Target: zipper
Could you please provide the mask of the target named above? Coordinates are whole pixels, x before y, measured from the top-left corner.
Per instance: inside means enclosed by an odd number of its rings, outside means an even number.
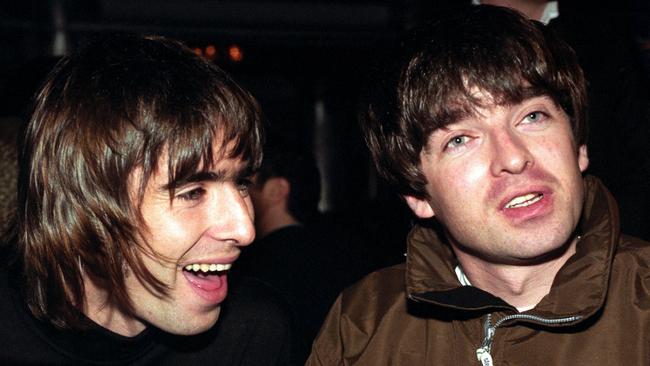
[[[497,328],[505,322],[512,320],[526,320],[548,325],[553,325],[572,322],[582,319],[582,316],[574,316],[559,318],[548,319],[533,315],[527,314],[518,314],[508,315],[502,318],[492,325],[491,320],[491,314],[487,314],[484,324],[484,332],[485,336],[480,346],[476,351],[477,358],[482,366],[494,366],[493,361],[490,353],[494,336]]]

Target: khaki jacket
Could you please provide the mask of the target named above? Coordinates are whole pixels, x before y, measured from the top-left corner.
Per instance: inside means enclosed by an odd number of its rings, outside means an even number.
[[[419,226],[410,233],[406,263],[375,272],[341,294],[332,308],[314,344],[307,365],[409,365],[480,365],[477,352],[483,357],[484,365],[650,365],[650,243],[620,235],[617,206],[612,197],[597,179],[588,176],[585,180],[586,198],[580,228],[581,236],[574,256],[570,258],[557,274],[550,291],[534,309],[521,313],[502,300],[472,286],[461,286],[454,272],[456,260],[449,247],[442,243],[435,230]]]

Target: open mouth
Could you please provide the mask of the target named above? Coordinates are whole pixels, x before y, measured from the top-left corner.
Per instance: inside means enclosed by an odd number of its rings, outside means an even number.
[[[541,193],[531,193],[516,197],[509,201],[505,206],[506,209],[520,208],[529,206],[541,200],[545,196]]]
[[[183,274],[190,286],[198,295],[212,304],[219,304],[225,299],[227,292],[227,274],[233,264],[199,263],[194,263],[183,266]]]
[[[211,263],[213,264],[201,263],[196,263],[192,264],[189,264],[184,267],[183,270],[192,274],[200,276],[215,275],[223,274],[231,268],[232,264],[217,264]]]

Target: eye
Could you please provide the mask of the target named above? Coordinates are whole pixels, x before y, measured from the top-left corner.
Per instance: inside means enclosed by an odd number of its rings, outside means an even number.
[[[200,199],[204,196],[206,192],[203,188],[199,187],[195,188],[179,194],[175,197],[178,199],[186,201],[196,201]]]
[[[445,150],[452,149],[456,149],[461,147],[465,145],[470,139],[470,137],[466,135],[458,135],[453,137],[449,140],[445,146]]]
[[[544,120],[547,116],[547,114],[543,112],[539,111],[534,111],[534,112],[527,114],[525,118],[523,120],[524,123],[536,123]]]
[[[250,188],[253,184],[252,180],[247,178],[242,178],[237,181],[237,188],[240,193],[243,197],[248,197]]]

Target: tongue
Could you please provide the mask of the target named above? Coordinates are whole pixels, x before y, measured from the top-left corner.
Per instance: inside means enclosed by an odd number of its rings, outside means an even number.
[[[190,272],[184,271],[183,273],[186,279],[193,285],[204,290],[208,291],[212,291],[218,289],[222,286],[222,280],[220,275],[197,275]]]

